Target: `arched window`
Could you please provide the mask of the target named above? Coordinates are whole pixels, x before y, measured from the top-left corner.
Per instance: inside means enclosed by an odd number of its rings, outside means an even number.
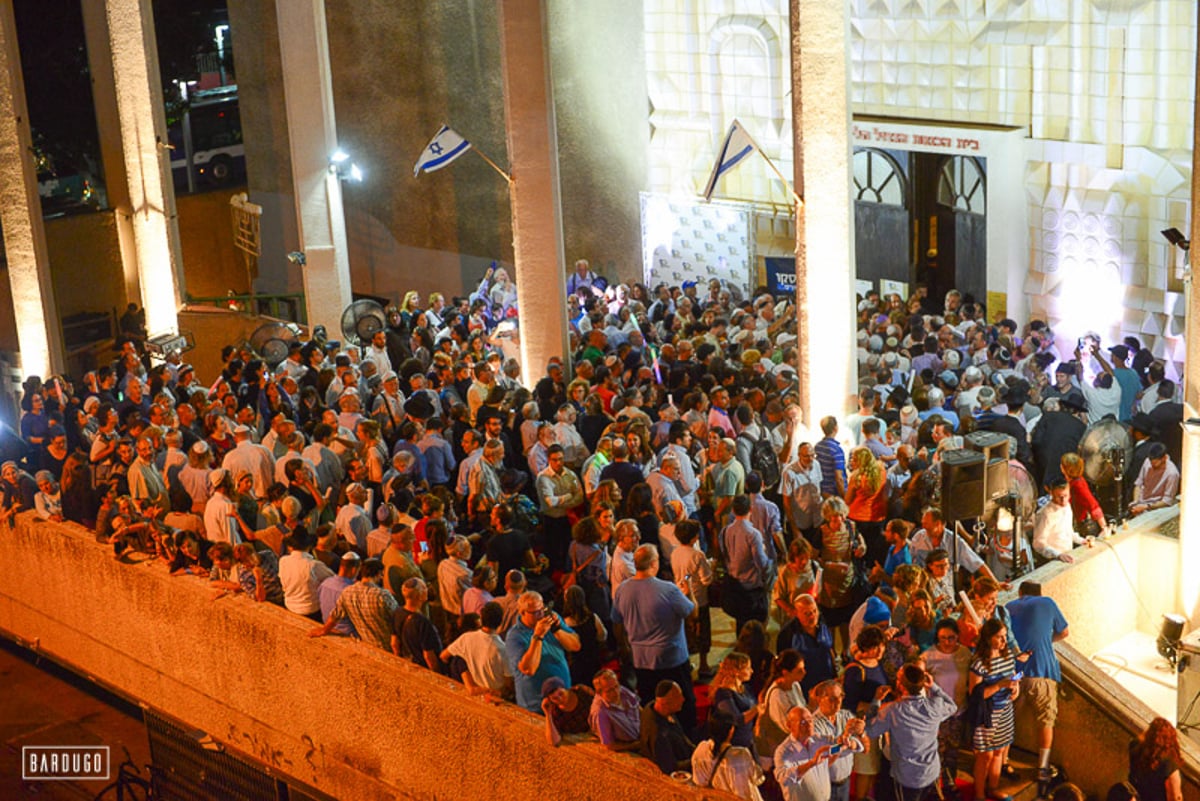
[[[853,154],[853,176],[855,191],[855,200],[859,201],[905,207],[908,194],[905,177],[898,163],[889,153],[873,148],[860,148]]]
[[[938,185],[938,203],[944,206],[981,215],[986,214],[986,176],[980,163],[976,158],[965,156],[949,156],[942,162]]]

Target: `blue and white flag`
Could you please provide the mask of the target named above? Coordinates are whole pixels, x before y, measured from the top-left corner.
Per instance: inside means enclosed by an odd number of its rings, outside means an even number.
[[[723,145],[714,164],[712,173],[704,191],[705,202],[710,201],[718,180],[726,174],[736,168],[747,157],[753,152],[761,150],[737,120],[735,119],[730,128]]]
[[[443,126],[424,149],[414,168],[414,178],[422,172],[431,172],[445,167],[472,147],[469,142],[456,132],[447,126]]]

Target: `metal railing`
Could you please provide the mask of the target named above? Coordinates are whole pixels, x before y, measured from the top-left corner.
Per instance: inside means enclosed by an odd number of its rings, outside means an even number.
[[[307,326],[305,294],[301,293],[269,294],[228,294],[223,296],[201,297],[187,295],[186,300],[190,305],[208,305],[223,308],[229,308],[254,314],[267,316]]]

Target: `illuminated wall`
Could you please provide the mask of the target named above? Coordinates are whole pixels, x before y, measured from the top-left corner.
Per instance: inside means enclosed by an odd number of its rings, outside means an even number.
[[[1023,170],[1026,218],[1010,236],[1029,247],[1024,277],[989,289],[1008,292],[1009,316],[1048,318],[1065,345],[1086,330],[1096,330],[1110,340],[1133,333],[1166,361],[1171,378],[1182,373],[1182,305],[1176,306],[1175,255],[1157,233],[1168,226],[1188,231],[1197,4],[1183,0],[850,0],[852,93],[855,115],[1024,128],[1028,133],[1018,165],[990,164],[988,170]],[[787,1],[771,0],[750,4],[733,0],[645,0],[647,83],[651,103],[650,192],[694,195],[703,187],[727,122],[736,115],[785,174],[792,170]],[[764,162],[755,158],[724,179],[715,196],[733,200],[786,203],[786,191]]]

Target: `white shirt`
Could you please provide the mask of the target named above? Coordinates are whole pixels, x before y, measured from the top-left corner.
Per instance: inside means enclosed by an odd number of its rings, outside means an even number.
[[[270,487],[274,480],[274,456],[267,448],[245,439],[238,442],[235,448],[224,456],[222,466],[235,479],[242,472],[249,473],[253,479],[253,490],[256,497],[260,499],[265,498]]]
[[[815,458],[806,472],[798,461],[790,463],[782,472],[780,491],[789,521],[799,530],[815,528],[822,520],[820,509],[822,500],[820,488],[823,476],[820,466]]]
[[[1096,387],[1086,382],[1082,382],[1080,388],[1084,395],[1088,408],[1088,418],[1090,422],[1095,422],[1110,414],[1115,418],[1119,417],[1121,398],[1121,388],[1114,378],[1112,385],[1106,389]]]
[[[218,492],[213,494],[208,500],[205,507],[204,518],[206,537],[213,542],[226,542],[232,545],[241,543],[240,529],[236,521],[230,518],[236,514],[236,509],[232,501],[223,494]]]
[[[505,654],[504,643],[497,634],[480,629],[464,633],[450,644],[446,650],[450,655],[464,658],[471,678],[478,684],[486,687],[498,693],[504,691],[511,672]]]
[[[634,577],[636,570],[633,559],[633,552],[626,551],[618,546],[612,555],[609,566],[609,580],[613,598],[619,586],[626,581]]]
[[[369,517],[361,506],[352,503],[348,503],[340,508],[335,520],[334,528],[338,535],[360,551],[367,552],[367,538],[372,528]]]
[[[679,545],[672,552],[669,558],[672,573],[677,582],[683,580],[685,576],[691,575],[689,582],[693,597],[698,606],[703,607],[708,605],[708,586],[712,584],[714,578],[711,566],[706,556],[700,551],[691,545]]]
[[[1084,539],[1074,531],[1072,510],[1069,503],[1061,506],[1051,501],[1039,511],[1035,517],[1033,547],[1036,552],[1049,559],[1053,559],[1073,549],[1074,545],[1083,543]]]
[[[824,758],[820,760],[797,778],[795,769],[801,765],[807,764],[824,742],[812,736],[804,743],[790,735],[776,750],[774,757],[776,778],[780,781],[787,801],[828,801],[831,796],[831,782],[828,763]]]
[[[320,611],[318,590],[321,583],[335,574],[323,563],[306,551],[293,551],[279,559],[279,578],[284,591],[286,608],[297,614],[308,615]]]
[[[928,553],[937,547],[945,549],[952,561],[957,559],[957,566],[964,569],[973,574],[986,564],[961,536],[954,534],[957,539],[957,548],[955,542],[951,540],[951,534],[950,530],[944,530],[940,545],[935,545],[931,537],[925,529],[921,529],[914,534],[909,543],[910,553],[914,563],[923,567]]]
[[[377,367],[377,374],[381,377],[392,370],[392,365],[386,347],[380,349],[373,344],[363,350],[363,360],[373,362]]]
[[[306,447],[302,452],[302,457],[314,466],[314,472],[319,489],[323,492],[339,484],[344,476],[344,469],[339,459],[333,450],[318,441]]]

